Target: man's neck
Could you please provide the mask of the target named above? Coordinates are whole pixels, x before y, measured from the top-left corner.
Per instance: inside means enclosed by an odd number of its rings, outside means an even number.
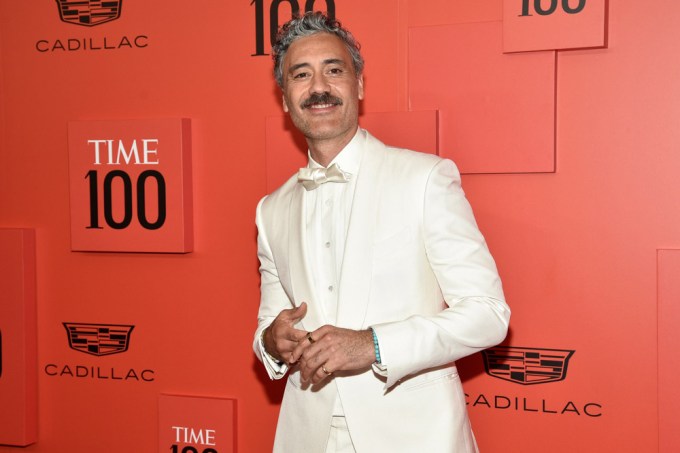
[[[308,138],[307,141],[311,157],[322,166],[327,167],[355,136],[358,128],[358,126],[348,133],[332,139],[316,140]]]

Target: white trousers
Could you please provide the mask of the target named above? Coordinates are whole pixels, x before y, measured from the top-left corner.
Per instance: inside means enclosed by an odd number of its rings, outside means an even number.
[[[341,416],[332,416],[331,427],[328,442],[326,449],[326,453],[356,453],[349,432],[346,422],[345,417]]]

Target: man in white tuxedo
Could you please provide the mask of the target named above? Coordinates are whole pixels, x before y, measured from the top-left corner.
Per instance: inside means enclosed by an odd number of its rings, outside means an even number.
[[[253,348],[273,380],[288,375],[273,451],[291,453],[356,452],[362,453],[471,452],[478,451],[468,418],[464,394],[454,361],[501,342],[506,335],[510,313],[496,268],[460,185],[460,176],[453,162],[435,156],[386,146],[358,125],[358,105],[363,96],[363,61],[353,36],[336,22],[317,12],[294,20],[283,26],[273,49],[276,79],[283,93],[283,107],[308,142],[309,165],[258,204],[256,216],[261,279],[261,300]]]

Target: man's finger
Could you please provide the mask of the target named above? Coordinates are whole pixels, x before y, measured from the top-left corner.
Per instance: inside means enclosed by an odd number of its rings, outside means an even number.
[[[287,340],[292,341],[297,343],[302,342],[302,339],[306,341],[306,337],[308,333],[306,331],[293,328],[290,328],[286,330],[285,335],[284,335]]]
[[[326,364],[321,365],[312,376],[312,383],[319,383],[325,379],[329,378],[334,374],[330,367],[327,367],[328,363],[324,363]]]
[[[333,373],[326,365],[327,364],[322,364],[317,368],[311,371],[308,379],[306,379],[314,384],[316,384],[326,379],[331,377]]]
[[[302,302],[299,306],[289,312],[289,320],[293,322],[294,323],[296,323],[303,318],[306,314],[307,310],[307,306],[306,302]]]
[[[310,380],[317,382],[314,378],[320,367],[330,359],[331,354],[328,350],[322,349],[315,345],[317,347],[310,347],[303,353],[300,364],[301,370],[301,375],[302,379],[307,381]]]
[[[291,362],[289,363],[294,363],[298,361],[304,352],[314,344],[308,340],[307,337],[310,333],[303,331],[296,331],[302,333],[302,335],[298,337],[297,344],[292,353],[291,358]]]

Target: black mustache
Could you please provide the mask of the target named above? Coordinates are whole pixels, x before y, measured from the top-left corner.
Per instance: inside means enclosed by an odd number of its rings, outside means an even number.
[[[315,93],[311,95],[306,100],[302,102],[301,107],[302,109],[308,108],[314,105],[321,104],[342,105],[342,100],[338,98],[331,95],[327,92],[321,94]]]

